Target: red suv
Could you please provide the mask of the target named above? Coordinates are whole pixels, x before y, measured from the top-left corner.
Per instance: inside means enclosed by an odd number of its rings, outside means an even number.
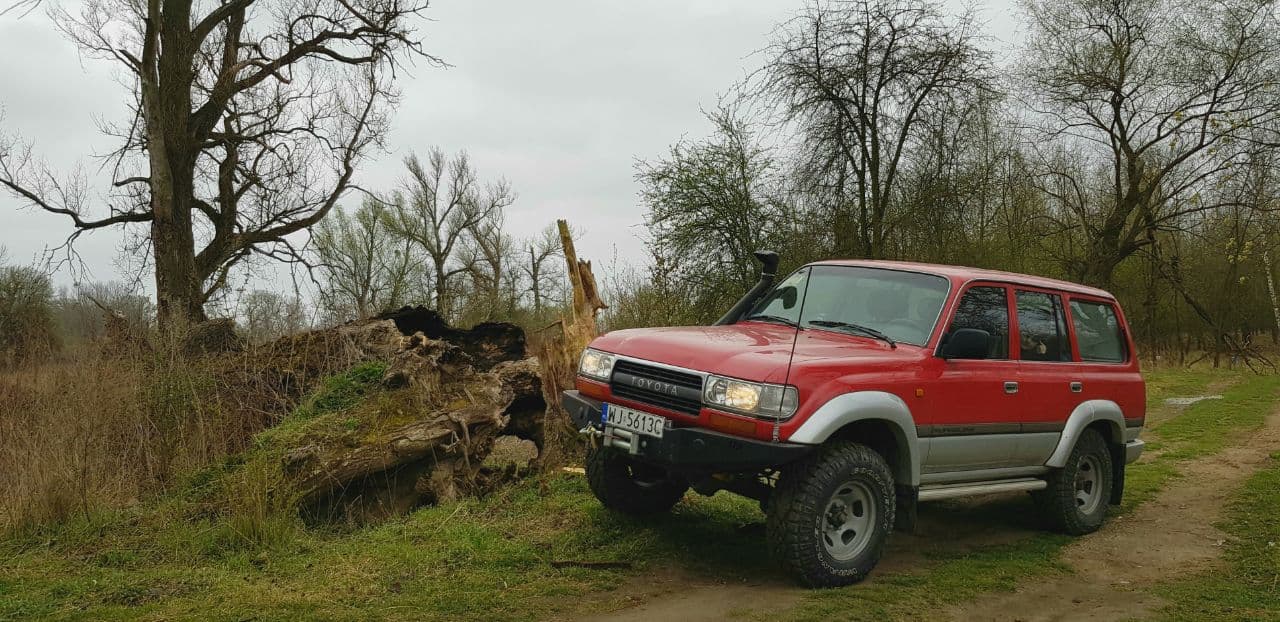
[[[777,255],[757,253],[765,266],[759,283],[713,326],[620,330],[598,337],[581,356],[575,391],[564,392],[563,405],[593,442],[586,461],[590,488],[606,507],[631,514],[668,511],[691,488],[707,496],[723,489],[758,500],[766,512],[771,553],[809,586],[839,586],[859,581],[877,564],[891,530],[913,528],[918,502],[995,492],[1029,491],[1055,527],[1072,535],[1093,532],[1103,523],[1109,505],[1121,502],[1125,466],[1141,455],[1146,393],[1130,333],[1116,299],[1106,291],[1046,278],[959,267],[883,261],[828,261],[806,265],[773,286]]]

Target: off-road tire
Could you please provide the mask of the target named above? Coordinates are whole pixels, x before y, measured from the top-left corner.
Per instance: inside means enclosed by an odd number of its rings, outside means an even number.
[[[814,455],[800,461],[782,473],[770,501],[767,517],[767,536],[771,554],[805,585],[817,588],[835,587],[853,584],[865,578],[878,562],[893,526],[896,501],[892,471],[883,458],[869,447],[854,443],[840,442],[824,448]],[[832,528],[828,520],[837,496],[847,486],[861,486],[872,514],[867,520],[871,530],[850,558],[839,559],[828,552],[832,542],[824,537],[824,529]]]
[[[615,450],[606,448],[593,448],[588,451],[585,468],[588,484],[594,495],[606,508],[626,514],[641,516],[667,512],[682,499],[689,486],[683,477],[665,472],[661,468],[632,461],[629,457]]]
[[[1110,503],[1113,471],[1112,455],[1103,436],[1096,430],[1090,429],[1084,431],[1072,451],[1065,467],[1052,470],[1047,477],[1048,488],[1033,493],[1033,497],[1052,529],[1071,535],[1082,535],[1094,532],[1104,523]],[[1083,492],[1080,487],[1082,481],[1092,481],[1091,490],[1087,495],[1089,502],[1083,502],[1077,493]]]

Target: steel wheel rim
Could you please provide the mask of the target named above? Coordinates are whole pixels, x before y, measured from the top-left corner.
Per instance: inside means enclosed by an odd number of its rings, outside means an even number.
[[[1084,514],[1090,514],[1095,511],[1101,500],[1101,464],[1096,456],[1088,455],[1081,458],[1077,467],[1074,485],[1074,499],[1078,510]]]
[[[847,561],[859,555],[866,547],[869,542],[876,523],[876,508],[871,490],[861,482],[849,481],[836,488],[819,519],[818,531],[825,550],[834,560]]]

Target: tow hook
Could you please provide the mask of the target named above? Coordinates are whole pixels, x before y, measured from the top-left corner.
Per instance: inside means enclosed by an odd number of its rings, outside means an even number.
[[[579,431],[579,434],[588,438],[588,440],[594,448],[599,448],[605,433],[591,425],[587,425]]]
[[[607,430],[601,430],[589,425],[579,430],[579,434],[588,437],[594,448],[611,447],[623,450],[632,455],[637,455],[644,443],[640,434],[616,428],[611,428]]]

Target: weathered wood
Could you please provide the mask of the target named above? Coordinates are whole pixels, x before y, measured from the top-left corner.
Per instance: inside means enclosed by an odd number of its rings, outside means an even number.
[[[597,316],[599,311],[607,307],[600,297],[590,261],[578,259],[569,225],[564,219],[557,222],[567,270],[573,290],[573,305],[565,317],[543,330],[539,336],[536,352],[541,365],[542,392],[547,406],[544,422],[544,452],[560,452],[560,458],[573,447],[576,433],[567,414],[560,406],[561,391],[573,388],[578,359],[583,349],[598,335]],[[557,456],[553,455],[542,460],[544,468],[558,464]]]

